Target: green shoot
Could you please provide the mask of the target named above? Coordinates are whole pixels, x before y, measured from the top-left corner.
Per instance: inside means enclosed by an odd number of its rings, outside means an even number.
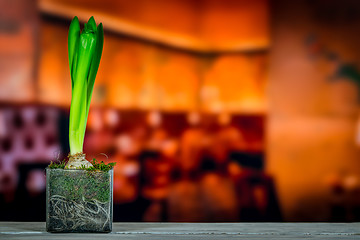
[[[104,37],[103,28],[101,22],[97,27],[94,19],[92,16],[85,25],[83,29],[80,33],[80,26],[78,18],[74,17],[69,27],[68,44],[69,63],[72,87],[72,95],[70,111],[69,141],[70,147],[70,154],[73,155],[83,152],[83,145],[88,115],[93,88],[101,57],[103,48]]]

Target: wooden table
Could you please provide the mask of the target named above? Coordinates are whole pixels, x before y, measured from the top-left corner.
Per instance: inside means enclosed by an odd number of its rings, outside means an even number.
[[[119,239],[123,240],[130,239],[197,239],[201,240],[210,239],[307,239],[311,238],[320,239],[360,239],[360,223],[113,223],[113,232],[108,234],[53,234],[45,232],[45,223],[41,222],[0,222],[0,239],[4,239],[8,240],[13,239],[35,240],[50,239],[72,239],[76,240],[81,239],[87,240],[96,239]]]

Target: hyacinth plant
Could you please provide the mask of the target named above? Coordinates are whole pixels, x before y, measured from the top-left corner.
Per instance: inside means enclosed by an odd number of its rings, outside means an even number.
[[[69,138],[70,151],[69,160],[64,168],[69,169],[80,169],[86,167],[92,167],[91,163],[85,159],[85,155],[83,152],[83,146],[87,120],[89,111],[94,84],[100,61],[102,54],[104,39],[104,35],[102,23],[97,26],[93,16],[84,24],[84,28],[80,31],[80,24],[78,18],[75,16],[70,25],[68,37],[68,48],[69,64],[71,77],[72,91],[72,95],[70,111]]]

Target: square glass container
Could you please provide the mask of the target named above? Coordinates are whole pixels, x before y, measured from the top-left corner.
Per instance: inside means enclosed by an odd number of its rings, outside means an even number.
[[[46,230],[49,232],[77,232],[81,233],[90,232],[106,233],[112,231],[113,211],[113,169],[107,172],[99,171],[54,169],[46,168]]]

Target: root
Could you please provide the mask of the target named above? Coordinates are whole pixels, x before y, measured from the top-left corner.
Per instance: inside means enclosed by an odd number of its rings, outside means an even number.
[[[96,228],[104,228],[110,221],[110,214],[109,203],[105,203],[98,201],[94,199],[90,201],[85,201],[84,199],[79,202],[68,200],[64,197],[59,195],[55,195],[50,198],[50,203],[52,207],[50,217],[60,221],[62,226],[58,226],[58,230],[76,230],[84,226],[96,226]]]

